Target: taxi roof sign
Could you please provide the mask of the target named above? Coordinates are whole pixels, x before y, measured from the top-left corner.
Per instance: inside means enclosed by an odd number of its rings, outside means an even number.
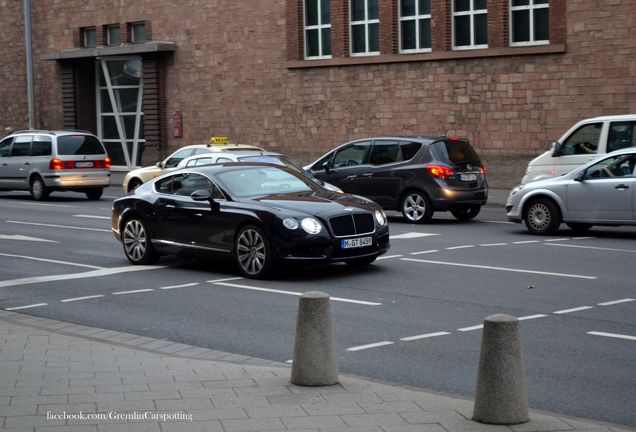
[[[210,139],[210,143],[213,144],[228,144],[230,140],[229,137],[225,136],[212,136]]]

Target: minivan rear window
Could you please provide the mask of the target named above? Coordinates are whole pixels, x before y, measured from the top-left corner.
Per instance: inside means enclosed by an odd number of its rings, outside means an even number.
[[[68,135],[66,136],[62,136],[58,138],[58,148],[57,150],[59,155],[97,155],[106,153],[104,148],[97,138],[89,135]]]
[[[437,160],[450,164],[468,164],[481,167],[482,163],[478,155],[468,141],[459,140],[436,141],[432,146],[433,153]]]

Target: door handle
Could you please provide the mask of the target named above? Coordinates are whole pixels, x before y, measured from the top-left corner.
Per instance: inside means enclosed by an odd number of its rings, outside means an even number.
[[[624,184],[620,184],[620,185],[615,186],[615,189],[622,190],[630,189],[628,188],[630,187]]]
[[[372,172],[368,172],[361,175],[364,177],[372,177],[373,175],[373,173]]]
[[[175,207],[175,205],[170,204],[166,204],[165,207],[167,208],[174,209]]]
[[[29,162],[24,162],[24,165],[30,165]]]
[[[350,175],[346,177],[345,176],[344,180],[352,180],[356,178],[358,176],[356,175]]]

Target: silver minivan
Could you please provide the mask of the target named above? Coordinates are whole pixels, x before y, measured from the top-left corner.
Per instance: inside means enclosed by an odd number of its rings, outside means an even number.
[[[85,193],[88,199],[95,200],[100,199],[104,188],[110,185],[110,160],[103,145],[95,135],[81,131],[54,131],[26,130],[10,134],[0,141],[0,190],[29,190],[35,200],[45,199],[52,191],[75,191]]]

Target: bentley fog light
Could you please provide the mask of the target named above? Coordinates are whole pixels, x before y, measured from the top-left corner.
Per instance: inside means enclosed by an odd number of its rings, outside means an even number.
[[[301,224],[302,227],[307,233],[312,234],[317,234],[321,231],[322,227],[322,226],[318,220],[314,218],[308,218],[310,217],[302,219]]]

